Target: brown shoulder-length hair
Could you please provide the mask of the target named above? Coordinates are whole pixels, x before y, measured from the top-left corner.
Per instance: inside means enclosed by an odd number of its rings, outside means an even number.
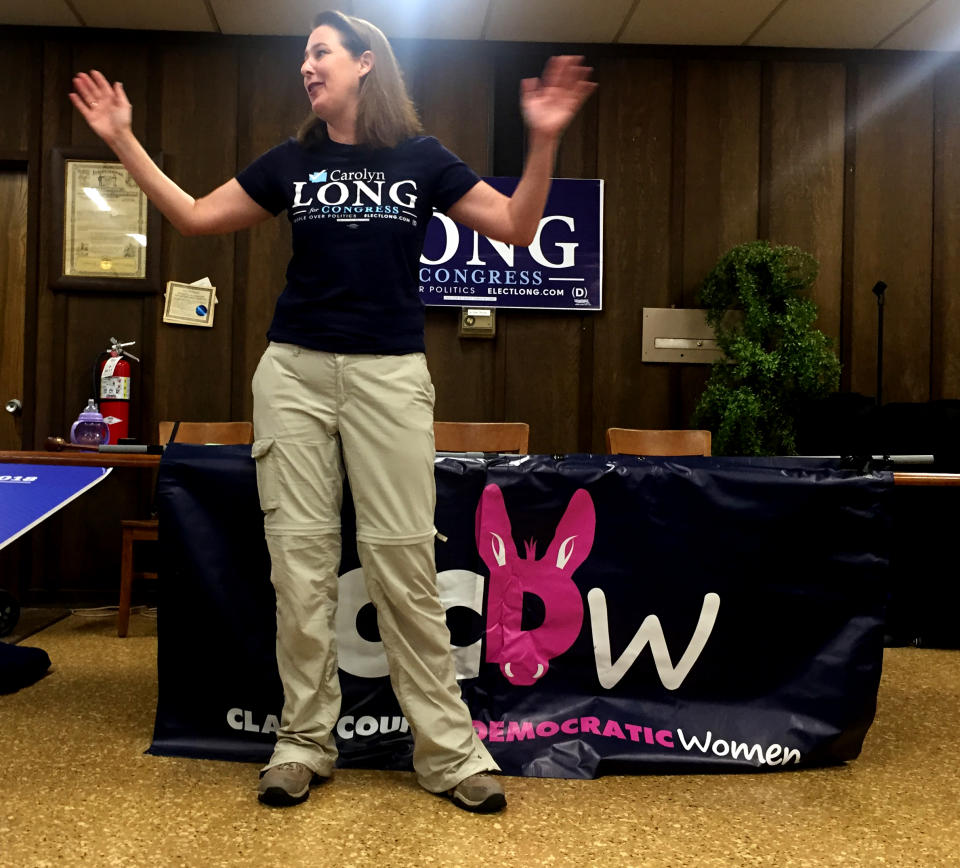
[[[330,26],[339,32],[343,46],[357,59],[367,50],[375,56],[374,65],[361,81],[356,126],[356,143],[372,148],[394,147],[402,141],[423,131],[413,103],[408,94],[394,54],[384,34],[375,26],[363,19],[347,16],[337,11],[323,11],[315,17],[313,27]],[[297,138],[301,145],[308,148],[327,139],[326,122],[312,114],[299,127]]]

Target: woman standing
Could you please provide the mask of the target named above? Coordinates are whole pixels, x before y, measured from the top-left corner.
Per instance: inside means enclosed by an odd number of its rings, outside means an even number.
[[[97,71],[76,75],[71,101],[170,222],[184,235],[221,233],[247,228],[285,210],[292,225],[293,252],[268,336],[270,342],[253,377],[255,443],[253,449],[277,603],[277,659],[285,700],[276,747],[259,780],[258,799],[269,805],[292,805],[307,799],[311,785],[330,777],[338,754],[333,736],[340,700],[334,628],[340,548],[340,513],[343,476],[348,475],[356,507],[358,552],[389,663],[391,683],[414,737],[414,766],[420,785],[471,812],[495,812],[507,804],[494,761],[477,737],[456,681],[444,614],[437,595],[434,558],[433,389],[424,356],[424,310],[419,295],[418,263],[433,207],[490,238],[526,246],[533,240],[548,194],[559,136],[595,87],[578,57],[551,58],[541,79],[523,81],[521,100],[530,144],[522,177],[512,197],[499,194],[433,138],[424,137],[387,39],[376,27],[362,20],[327,11],[316,17],[300,69],[313,115],[296,137],[274,148],[209,195],[194,200],[158,169],[131,132],[131,106],[120,83],[111,84]]]

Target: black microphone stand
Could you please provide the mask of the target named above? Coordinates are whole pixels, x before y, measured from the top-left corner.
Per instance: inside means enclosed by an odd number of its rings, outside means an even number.
[[[883,357],[883,324],[884,294],[888,284],[882,281],[878,281],[873,288],[873,292],[877,298],[878,314],[877,347],[877,357],[876,376],[877,380],[876,391],[876,406],[880,407],[882,403]]]

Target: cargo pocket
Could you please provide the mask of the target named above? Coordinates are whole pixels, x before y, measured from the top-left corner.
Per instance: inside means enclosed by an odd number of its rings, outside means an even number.
[[[272,452],[272,448],[275,442],[273,439],[261,439],[254,442],[251,449],[251,455],[256,464],[257,484],[261,508],[265,512],[276,509],[279,504],[279,491],[280,487],[275,464],[276,457]]]

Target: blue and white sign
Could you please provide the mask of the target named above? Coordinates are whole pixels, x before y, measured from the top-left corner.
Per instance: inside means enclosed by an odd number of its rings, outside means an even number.
[[[595,311],[602,310],[602,254],[603,180],[554,179],[535,240],[526,248],[491,240],[455,222],[445,214],[436,211],[428,226],[419,272],[421,298],[426,305]],[[518,184],[518,178],[484,178],[485,182],[509,196]]]
[[[12,542],[55,512],[104,479],[111,472],[111,468],[61,465],[0,464],[0,549]]]

